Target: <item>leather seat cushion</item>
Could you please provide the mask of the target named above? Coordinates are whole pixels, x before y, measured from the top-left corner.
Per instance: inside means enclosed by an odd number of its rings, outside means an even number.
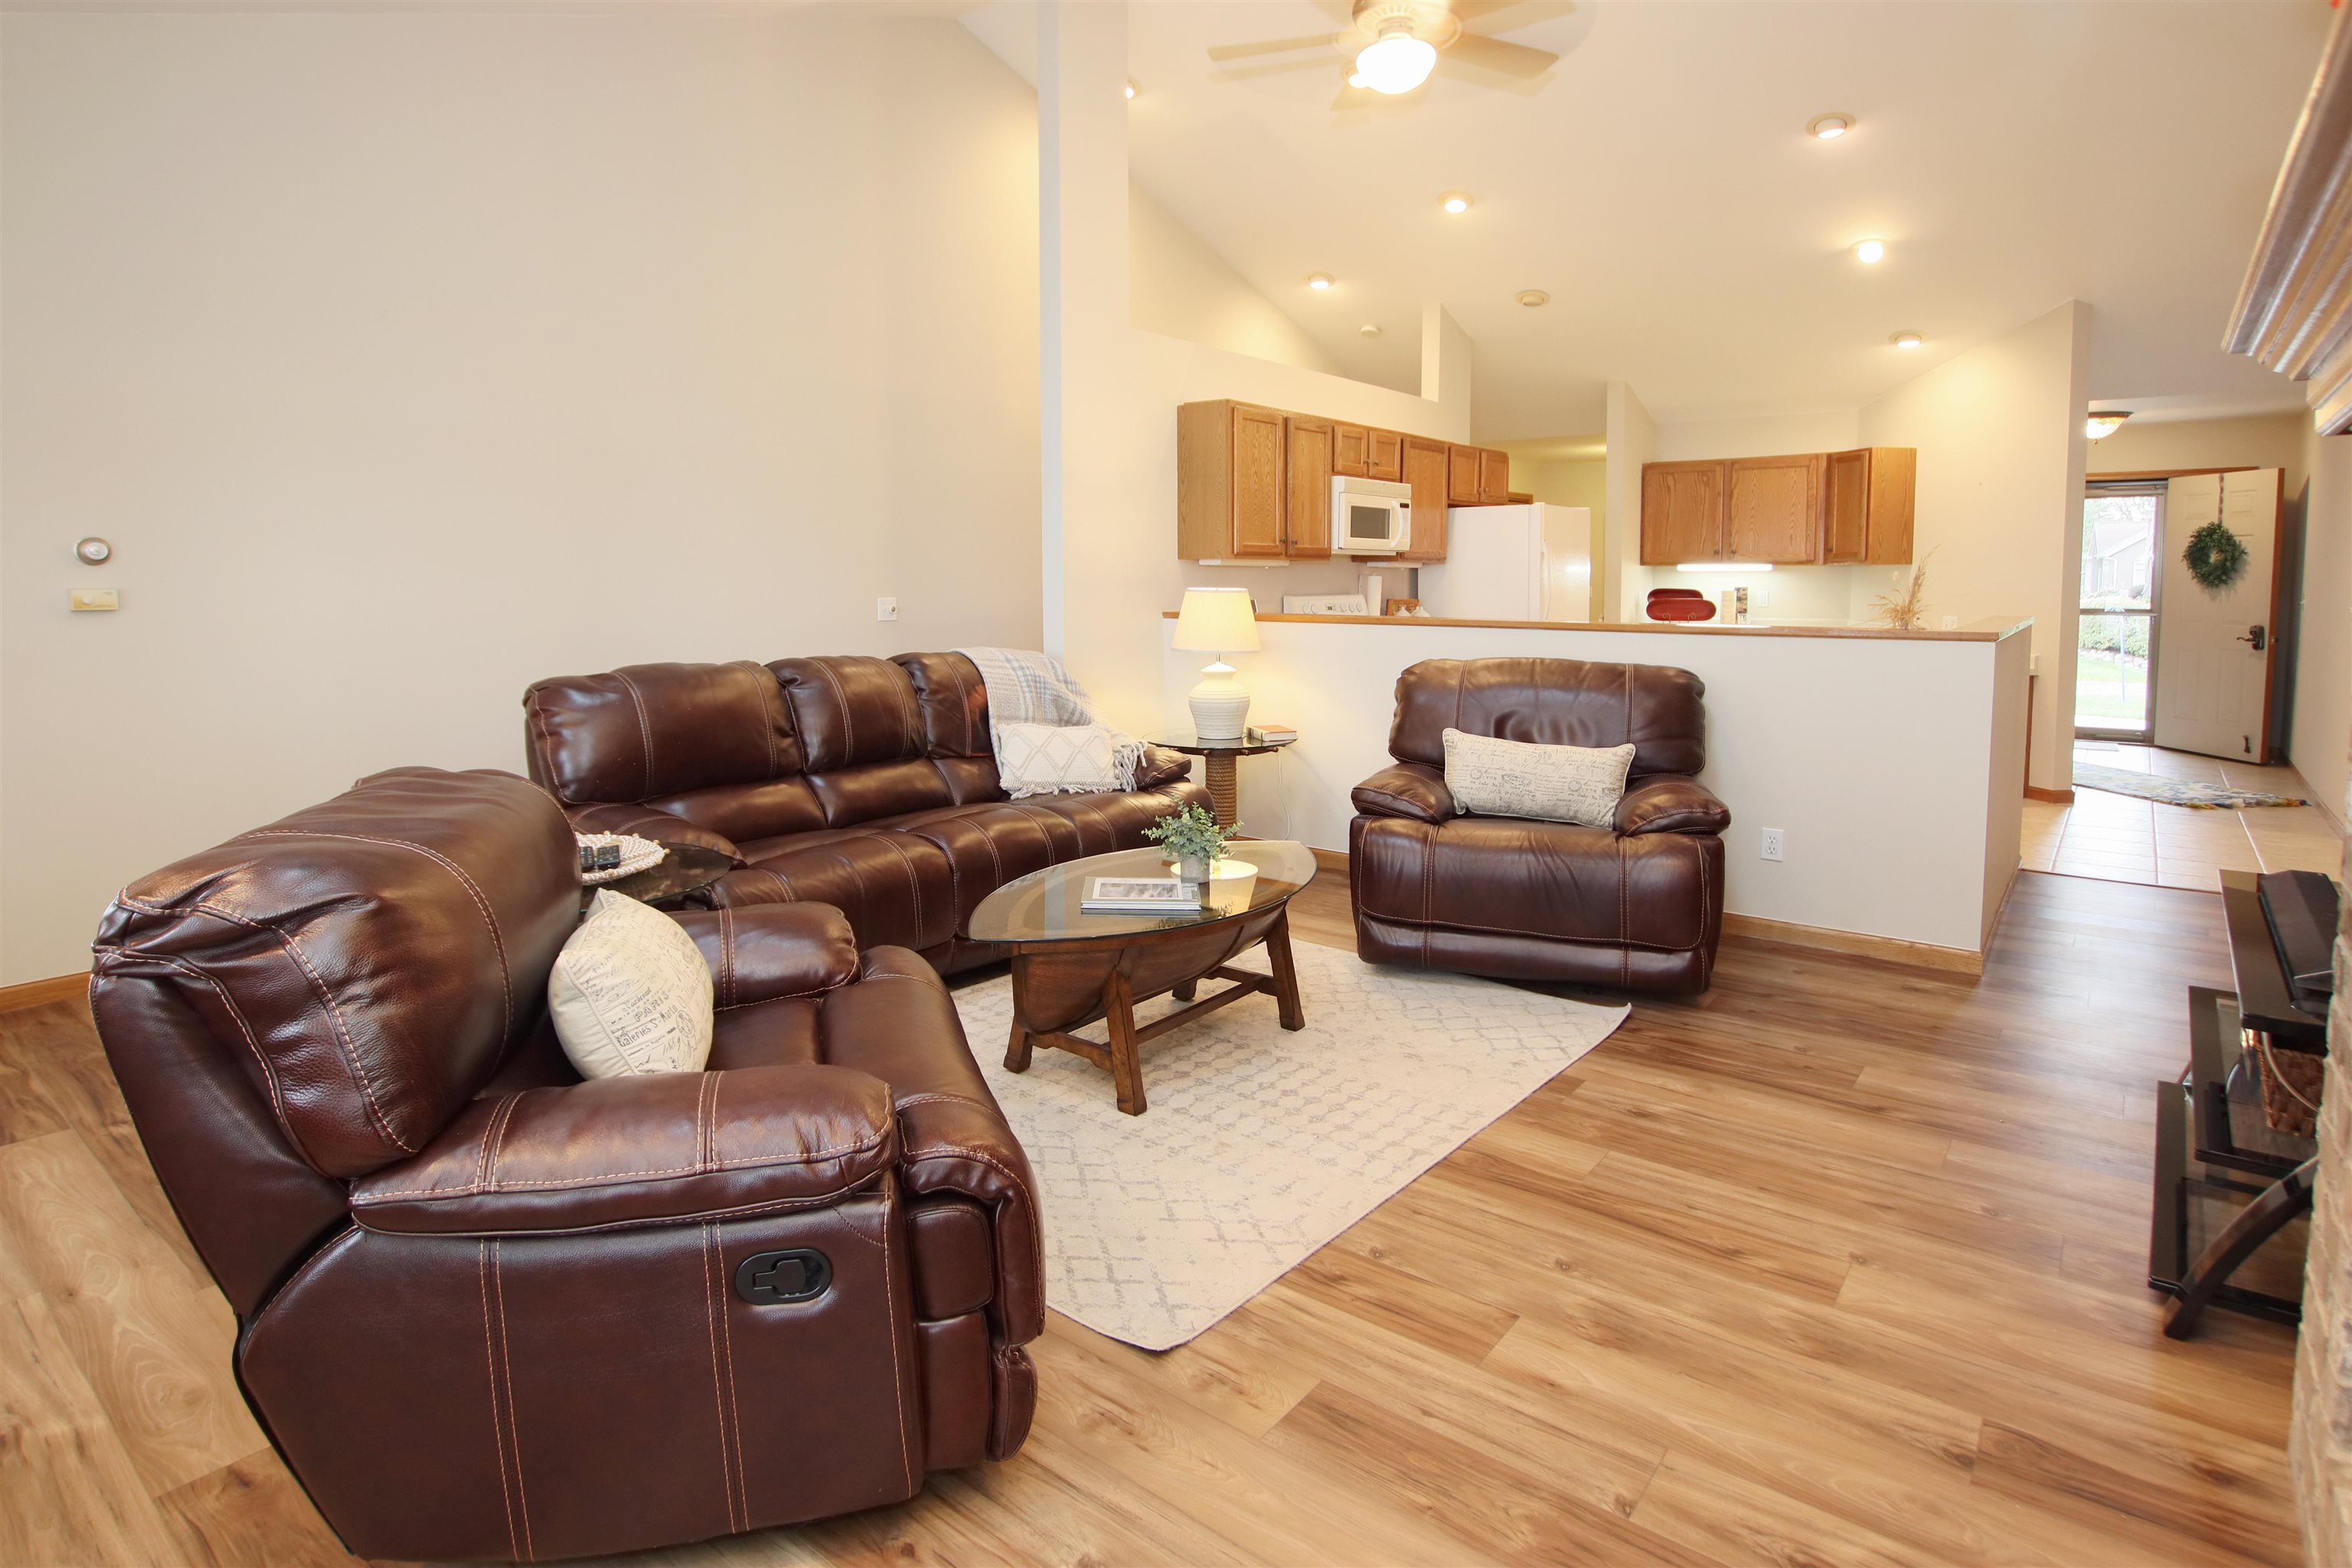
[[[730,902],[744,901],[739,885],[764,876],[777,884],[776,901],[810,901],[832,904],[848,916],[861,949],[886,944],[928,949],[943,945],[952,938],[959,921],[954,873],[946,853],[936,845],[915,836],[858,828],[821,830],[740,847],[752,868],[730,874]]]
[[[1508,818],[1465,816],[1437,826],[1401,818],[1364,819],[1353,868],[1354,895],[1360,910],[1376,919],[1468,933],[1488,932],[1685,951],[1703,944],[1706,913],[1713,906],[1707,864],[1699,841],[1673,834],[1621,837],[1609,830]]]

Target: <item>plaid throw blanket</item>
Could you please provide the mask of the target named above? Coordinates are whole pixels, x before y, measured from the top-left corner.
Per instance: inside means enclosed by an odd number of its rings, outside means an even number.
[[[1087,692],[1056,658],[1036,650],[981,647],[954,649],[973,663],[984,680],[990,710],[992,743],[1001,770],[1005,764],[1003,748],[996,736],[996,726],[1008,722],[1066,727],[1097,725],[1102,723]],[[1137,768],[1144,754],[1144,743],[1130,735],[1112,731],[1113,770],[1120,790],[1134,789]]]

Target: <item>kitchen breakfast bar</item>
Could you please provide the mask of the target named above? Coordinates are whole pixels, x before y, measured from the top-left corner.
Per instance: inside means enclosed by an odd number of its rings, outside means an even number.
[[[1517,657],[1679,667],[1706,683],[1707,784],[1730,808],[1725,895],[1727,930],[1977,971],[2019,863],[2027,742],[2031,621],[1987,621],[1950,630],[1902,631],[1851,626],[1589,624],[1258,615],[1259,652],[1233,656],[1251,700],[1250,720],[1296,726],[1297,743],[1240,766],[1240,816],[1245,835],[1299,839],[1320,850],[1345,851],[1354,785],[1385,764],[1396,677],[1420,659]],[[1190,731],[1186,695],[1199,679],[1202,655],[1172,649],[1173,613],[1163,625],[1164,727]],[[1783,858],[1761,858],[1763,830],[1780,830]]]

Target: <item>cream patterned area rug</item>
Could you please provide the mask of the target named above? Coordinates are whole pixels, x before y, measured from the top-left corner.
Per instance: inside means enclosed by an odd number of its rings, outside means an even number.
[[[1198,1336],[1602,1041],[1628,1013],[1468,977],[1368,966],[1346,951],[1294,942],[1306,1029],[1283,1032],[1271,996],[1249,996],[1145,1046],[1143,1068],[1150,1109],[1137,1118],[1118,1111],[1109,1074],[1068,1053],[1040,1046],[1024,1075],[1002,1067],[1011,1015],[1010,978],[1002,975],[954,993],[971,1044],[1029,1158],[1042,1195],[1047,1304],[1104,1334],[1149,1350],[1168,1350]],[[1180,1005],[1164,996],[1137,1010],[1145,1023]],[[1265,970],[1262,948],[1235,966]]]

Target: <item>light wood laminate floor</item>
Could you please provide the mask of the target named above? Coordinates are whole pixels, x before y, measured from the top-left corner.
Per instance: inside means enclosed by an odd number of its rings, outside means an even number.
[[[668,1563],[1598,1563],[2143,1565],[2298,1563],[2284,1460],[2292,1334],[2219,1312],[2195,1342],[2167,1342],[2144,1281],[2153,1082],[2183,1059],[2185,984],[2228,984],[2218,900],[2180,890],[2024,874],[1980,981],[1754,942],[1727,942],[1715,990],[1692,1003],[1640,1003],[1617,1036],[1192,1345],[1155,1357],[1055,1319],[1037,1347],[1042,1404],[1029,1446],[1014,1462],[941,1478],[907,1506],[638,1560]],[[226,1372],[232,1324],[153,1184],[79,1003],[0,1018],[0,1563],[298,1564],[347,1561],[258,1435]],[[1328,874],[1294,906],[1299,937],[1350,946],[1343,879]]]

